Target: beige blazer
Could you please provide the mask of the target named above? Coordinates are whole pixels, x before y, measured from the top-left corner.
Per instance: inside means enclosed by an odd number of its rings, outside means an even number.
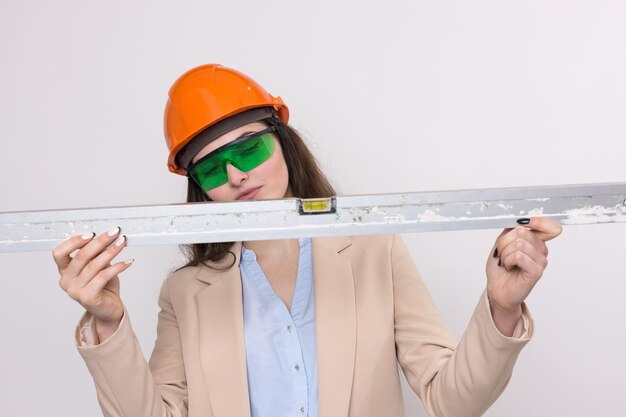
[[[520,339],[500,335],[491,318],[487,298],[484,292],[459,344],[441,320],[402,239],[396,235],[314,238],[312,244],[315,302],[320,417],[404,417],[398,364],[431,416],[479,416],[493,403],[507,384],[518,354],[532,334],[532,321],[524,306],[525,334]],[[163,283],[159,301],[157,339],[149,364],[145,361],[126,310],[117,332],[98,346],[77,346],[94,380],[100,405],[105,416],[144,417],[171,416],[208,417],[246,417],[250,415],[245,356],[241,279],[238,266],[241,242],[232,247],[237,259],[234,266],[221,272],[205,267],[189,267],[172,274]],[[91,319],[86,312],[77,330],[77,337],[81,336],[81,327]],[[229,265],[231,257],[216,266]]]

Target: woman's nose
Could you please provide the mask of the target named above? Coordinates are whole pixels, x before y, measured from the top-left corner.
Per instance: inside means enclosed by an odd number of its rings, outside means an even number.
[[[229,182],[233,185],[238,186],[242,184],[246,181],[248,177],[248,173],[240,170],[228,163],[226,167],[227,171],[228,177]]]

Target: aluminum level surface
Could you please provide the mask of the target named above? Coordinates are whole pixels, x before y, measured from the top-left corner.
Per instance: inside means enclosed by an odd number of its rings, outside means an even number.
[[[93,231],[98,233],[119,225],[128,239],[127,246],[237,241],[326,236],[461,230],[515,227],[517,218],[536,216],[549,217],[568,225],[626,222],[626,183],[591,184],[462,190],[333,197],[327,203],[333,207],[330,213],[302,214],[303,200],[295,198],[290,199],[217,203],[187,203],[151,206],[113,207],[0,213],[0,252],[49,250],[69,236]]]

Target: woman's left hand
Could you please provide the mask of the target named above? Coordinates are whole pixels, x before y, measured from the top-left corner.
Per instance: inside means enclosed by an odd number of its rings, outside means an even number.
[[[486,266],[487,278],[487,292],[494,321],[501,331],[496,315],[500,317],[508,316],[512,318],[521,314],[521,305],[541,277],[548,263],[547,259],[548,251],[545,242],[558,236],[562,231],[562,226],[557,222],[545,217],[533,217],[528,224],[506,229],[499,235],[494,246],[491,250]]]

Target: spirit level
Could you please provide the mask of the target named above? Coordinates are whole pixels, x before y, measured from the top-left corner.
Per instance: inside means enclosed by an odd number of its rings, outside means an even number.
[[[49,250],[71,235],[89,232],[100,232],[119,225],[128,239],[127,246],[145,245],[257,240],[324,236],[461,230],[515,227],[517,218],[536,216],[549,217],[567,225],[626,222],[626,183],[593,184],[462,190],[332,197],[319,199],[292,199],[209,203],[186,203],[165,205],[93,208],[0,213],[0,252]]]

